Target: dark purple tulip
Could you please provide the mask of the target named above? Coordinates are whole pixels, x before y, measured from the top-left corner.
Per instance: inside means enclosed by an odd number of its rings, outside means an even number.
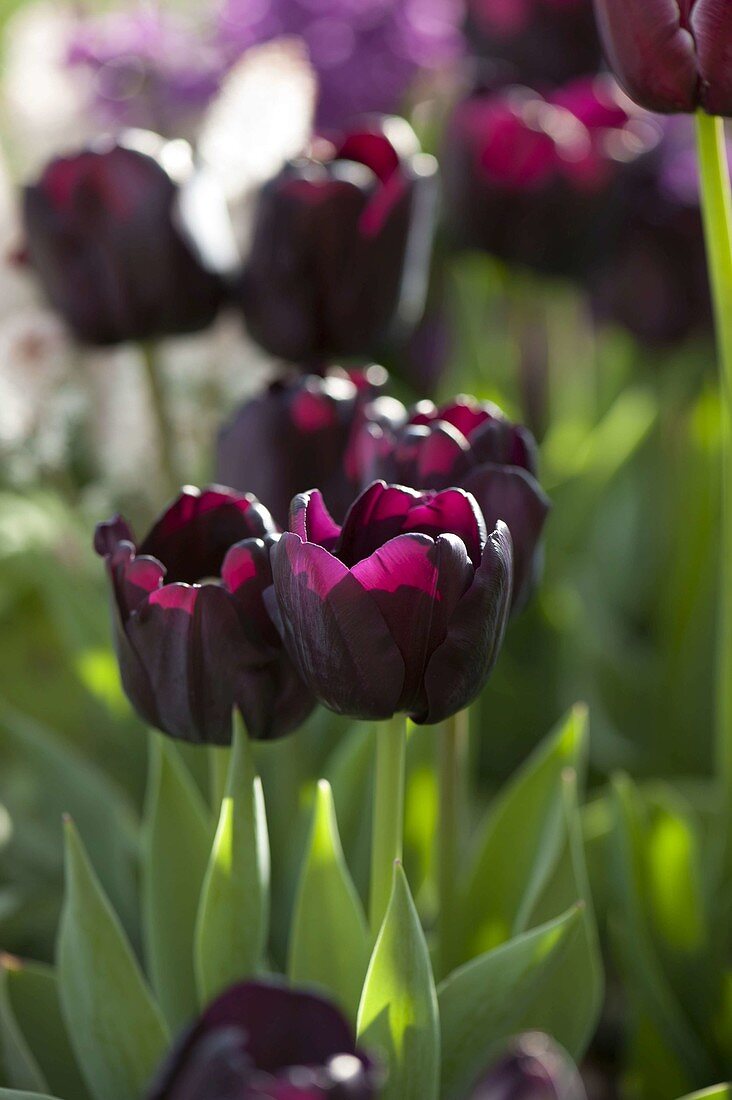
[[[635,109],[609,77],[589,77],[574,82],[544,96],[530,89],[515,87],[471,95],[456,107],[449,126],[445,157],[446,213],[453,236],[460,247],[481,248],[509,261],[546,273],[579,278],[604,257],[613,228],[609,223],[609,193],[628,162],[637,159],[659,140],[658,129]]]
[[[296,494],[315,486],[320,488],[332,513],[341,520],[361,487],[350,453],[350,444],[365,416],[388,416],[392,405],[401,413],[401,406],[387,398],[377,398],[388,377],[381,367],[372,367],[365,371],[344,372],[335,368],[325,376],[295,375],[278,380],[262,394],[244,403],[221,432],[218,441],[217,478],[221,483],[252,492],[265,502],[280,526],[287,526],[290,502]]]
[[[380,1074],[369,1058],[357,1049],[351,1027],[331,1003],[314,994],[292,990],[278,984],[252,981],[233,986],[212,1003],[176,1045],[146,1100],[320,1100],[375,1100]]]
[[[601,60],[601,51],[591,0],[467,0],[467,31],[474,50],[494,64],[506,84],[510,81],[533,85],[556,84],[598,70]]]
[[[166,166],[170,159],[164,141],[149,133],[140,147],[122,143],[85,149],[77,154],[52,161],[35,184],[26,187],[22,201],[27,256],[52,306],[62,315],[79,341],[97,346],[199,331],[210,324],[218,311],[223,294],[221,278],[211,267],[230,262],[227,217],[221,196],[213,189],[193,207],[185,201],[192,189],[210,186],[184,166],[182,179],[173,178]]]
[[[228,744],[231,740],[232,708],[239,707],[251,737],[274,738],[296,729],[315,704],[287,657],[265,608],[264,593],[272,585],[270,546],[278,537],[270,514],[254,497],[217,486],[200,491],[186,487],[138,546],[126,521],[120,516],[97,526],[94,549],[105,558],[111,584],[115,644],[125,693],[145,721],[173,737],[194,742]]]
[[[353,504],[342,527],[332,520],[317,489],[293,500],[290,527],[273,550],[273,573],[283,638],[306,683],[323,703],[336,712],[364,719],[383,719],[404,711],[417,723],[437,723],[467,706],[482,689],[500,650],[510,603],[512,580],[511,534],[502,522],[489,536],[475,498],[458,488],[439,493],[420,492],[375,481]]]
[[[505,1055],[482,1079],[471,1092],[469,1100],[588,1100],[578,1071],[564,1050],[547,1035],[535,1032],[521,1035],[511,1042]]]
[[[365,485],[378,478],[420,489],[441,490],[457,486],[472,494],[477,501],[489,531],[502,519],[509,527],[513,545],[514,607],[523,604],[529,596],[538,568],[540,538],[550,505],[536,478],[536,446],[532,434],[523,426],[512,424],[496,406],[462,397],[438,409],[430,402],[421,402],[403,426],[394,428],[386,424],[365,423],[359,433],[353,450]]]
[[[671,113],[691,113],[701,108],[710,114],[732,116],[732,7],[727,0],[594,0],[598,25],[607,60],[622,86],[635,102],[651,111]]]
[[[293,162],[263,189],[258,208],[250,254],[240,284],[242,306],[250,333],[271,354],[294,362],[311,363],[347,356],[373,356],[391,336],[409,329],[419,318],[424,302],[435,199],[436,161],[420,152],[416,136],[403,118],[367,118],[361,126],[332,143],[320,142],[317,157]]]

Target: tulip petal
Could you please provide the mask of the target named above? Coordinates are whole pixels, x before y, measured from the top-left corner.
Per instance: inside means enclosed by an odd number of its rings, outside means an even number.
[[[732,116],[732,7],[727,0],[698,0],[692,7],[690,22],[696,45],[701,82],[700,95],[703,106],[708,113],[724,116]]]
[[[116,514],[112,519],[97,524],[94,536],[94,548],[97,554],[102,557],[113,554],[120,542],[128,542],[135,546],[135,539],[131,528],[125,519],[120,514]]]
[[[474,566],[479,562],[485,537],[485,524],[476,503],[463,489],[450,489],[437,493],[430,491],[421,493],[403,486],[386,485],[382,482],[375,482],[354,502],[345,520],[337,550],[339,557],[350,566],[366,558],[385,543],[403,533],[419,532],[435,539],[442,533],[453,532],[463,539]]]
[[[174,583],[158,589],[127,623],[126,631],[132,650],[145,671],[154,696],[157,713],[155,724],[172,736],[194,742],[229,744],[231,739],[231,714],[238,675],[245,674],[250,649],[242,633],[233,603],[224,588],[210,584],[198,587]],[[137,707],[137,680],[129,677],[135,672],[120,658],[123,685]]]
[[[489,537],[472,584],[459,602],[448,626],[446,639],[436,650],[428,663],[424,680],[426,705],[411,717],[419,724],[432,724],[443,720],[467,706],[478,694],[484,685],[500,651],[510,605],[512,585],[512,562],[511,537],[507,527],[500,522]]]
[[[513,573],[514,577],[513,608],[522,606],[530,594],[535,579],[537,551],[544,525],[551,507],[550,501],[536,480],[524,470],[516,467],[484,465],[471,472],[463,482],[465,489],[474,495],[482,512],[488,529],[493,529],[499,520],[505,522],[511,533],[513,552]]]
[[[290,509],[290,530],[299,535],[304,542],[316,543],[331,551],[336,544],[342,529],[332,518],[326,507],[321,491],[317,488],[308,492],[299,494],[293,499]]]
[[[608,62],[627,94],[647,110],[664,112],[675,111],[691,113],[696,109],[698,102],[699,73],[694,41],[688,25],[684,25],[683,14],[678,0],[596,0],[595,7],[599,30]]]
[[[468,465],[469,444],[462,433],[446,422],[436,424],[416,447],[416,469],[417,485],[421,488],[444,488],[447,484],[458,483]]]
[[[391,540],[352,568],[352,574],[376,602],[404,660],[405,674],[404,684],[396,710],[411,711],[420,695],[425,667],[432,653],[445,639],[449,620],[472,579],[473,571],[463,541],[455,535],[440,536],[436,541],[422,534],[405,534]]]
[[[186,486],[153,527],[139,548],[141,553],[157,558],[166,566],[168,581],[191,584],[208,577],[218,576],[225,553],[233,544],[250,537],[264,537],[277,531],[268,510],[251,495],[243,495],[222,487],[217,486],[201,490]]]
[[[363,718],[383,719],[392,716],[401,694],[405,675],[404,662],[375,601],[343,564],[321,547],[303,542],[294,533],[285,533],[272,551],[273,576],[286,645],[305,682],[319,699],[336,712]]]

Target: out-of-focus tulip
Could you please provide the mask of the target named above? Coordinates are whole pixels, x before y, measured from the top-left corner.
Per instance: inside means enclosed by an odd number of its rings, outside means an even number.
[[[147,1100],[320,1100],[372,1100],[377,1096],[380,1073],[368,1057],[357,1048],[351,1028],[337,1008],[319,996],[286,988],[277,984],[251,981],[231,987],[209,1006],[177,1044],[148,1095]]]
[[[535,1032],[522,1035],[513,1040],[501,1061],[492,1068],[471,1092],[470,1100],[588,1100],[578,1071],[565,1051],[545,1034]]]
[[[217,478],[221,483],[252,492],[265,502],[279,524],[286,527],[290,503],[296,494],[316,486],[320,487],[329,508],[338,519],[342,519],[360,488],[359,477],[350,453],[351,443],[368,410],[371,418],[388,419],[391,415],[402,416],[402,406],[388,398],[378,396],[388,378],[383,368],[373,366],[364,371],[345,372],[334,368],[326,376],[294,375],[276,382],[264,393],[244,403],[221,432],[218,443]]]
[[[531,433],[523,426],[512,424],[495,405],[461,397],[438,409],[430,402],[421,402],[401,427],[367,421],[359,431],[353,451],[364,485],[378,479],[419,489],[442,490],[455,485],[472,494],[481,509],[487,529],[492,530],[501,519],[511,531],[514,575],[513,606],[523,605],[530,593],[540,564],[540,538],[550,505],[536,478],[536,445]]]
[[[648,347],[670,346],[696,333],[711,332],[712,313],[699,199],[699,182],[693,121],[683,116],[664,119],[663,136],[655,153],[628,166],[612,196],[615,229],[603,259],[588,281],[592,308],[597,318],[621,325]]]
[[[215,744],[230,743],[233,706],[239,707],[251,737],[268,739],[288,733],[302,722],[315,704],[289,660],[265,608],[264,593],[272,584],[270,549],[278,534],[268,511],[253,497],[216,486],[202,491],[186,487],[138,546],[126,521],[118,516],[96,527],[95,550],[105,558],[111,587],[115,643],[124,690],[144,721],[178,739]]]
[[[635,102],[651,111],[691,113],[700,108],[713,115],[732,116],[732,6],[725,0],[594,0],[599,30],[607,60],[620,83]]]
[[[609,76],[582,79],[544,96],[530,89],[516,87],[472,95],[457,106],[449,126],[445,162],[447,218],[459,246],[482,248],[506,260],[550,274],[581,277],[604,256],[612,230],[608,194],[626,165],[651,150],[659,140],[659,128],[647,117],[634,109]]]
[[[183,141],[167,144],[153,134],[131,133],[117,144],[95,147],[50,162],[37,182],[24,190],[23,217],[27,256],[52,306],[62,315],[77,338],[85,343],[101,345],[193,332],[209,326],[218,311],[223,295],[221,271],[232,264],[235,246],[223,199],[211,182],[193,171],[189,148]]]
[[[250,253],[240,283],[241,303],[250,333],[270,354],[299,363],[317,363],[338,357],[375,355],[388,338],[408,329],[419,319],[424,303],[435,203],[436,160],[420,152],[416,136],[404,119],[372,118],[334,142],[320,142],[317,158],[294,161],[264,188],[260,196]]]
[[[375,481],[353,504],[342,527],[332,520],[317,489],[293,500],[290,528],[273,550],[273,576],[283,638],[306,683],[322,702],[337,712],[364,719],[384,719],[405,711],[416,723],[437,723],[467,706],[482,689],[500,650],[510,603],[512,583],[511,536],[503,522],[489,535],[475,499],[460,488],[439,493],[420,492]]]
[[[512,81],[533,85],[558,84],[597,70],[601,60],[601,50],[591,0],[467,0],[467,32],[474,49],[482,56],[496,64],[505,82]]]

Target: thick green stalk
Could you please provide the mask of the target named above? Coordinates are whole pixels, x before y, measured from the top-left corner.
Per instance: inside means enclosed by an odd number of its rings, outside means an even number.
[[[370,894],[370,923],[374,937],[378,933],[387,909],[392,887],[394,861],[402,858],[403,848],[406,739],[406,717],[397,714],[391,721],[381,722],[377,727],[376,769],[374,794]]]
[[[467,773],[469,742],[469,711],[465,710],[453,716],[438,730],[438,765],[439,805],[436,854],[437,858],[438,915],[437,922],[440,976],[446,976],[455,961],[452,939],[457,923],[455,918],[457,899],[458,871],[462,847],[464,814],[467,792]]]
[[[732,858],[732,199],[722,119],[699,112],[696,121],[703,218],[720,362],[720,390],[722,421],[722,528],[720,550],[719,642],[717,668],[717,765],[723,799],[725,863],[728,867]]]
[[[166,493],[172,496],[176,494],[181,484],[176,461],[174,424],[170,413],[165,383],[158,356],[156,344],[149,342],[140,343],[141,355],[148,383],[150,399],[150,405],[158,436],[159,455]]]

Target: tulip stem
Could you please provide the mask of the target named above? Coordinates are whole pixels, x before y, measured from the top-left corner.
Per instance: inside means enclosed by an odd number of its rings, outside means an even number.
[[[402,858],[403,850],[405,765],[406,749],[406,718],[397,714],[392,720],[379,723],[376,736],[376,768],[374,793],[370,895],[370,923],[374,938],[378,933],[386,912],[392,888],[394,861]]]
[[[142,342],[140,346],[142,360],[147,378],[150,398],[150,404],[158,436],[159,456],[167,494],[171,496],[176,494],[181,484],[176,463],[174,422],[170,412],[165,383],[156,345],[151,342]]]
[[[732,859],[732,201],[723,120],[699,111],[696,117],[698,152],[701,181],[701,201],[720,362],[720,386],[722,429],[722,512],[720,548],[720,583],[717,670],[717,767],[721,783],[725,869]]]
[[[437,840],[437,877],[438,911],[437,923],[440,975],[445,976],[454,964],[452,936],[457,923],[455,917],[457,898],[458,870],[462,845],[463,812],[466,800],[467,766],[469,746],[469,711],[466,709],[452,716],[438,731],[438,764],[439,806]]]

